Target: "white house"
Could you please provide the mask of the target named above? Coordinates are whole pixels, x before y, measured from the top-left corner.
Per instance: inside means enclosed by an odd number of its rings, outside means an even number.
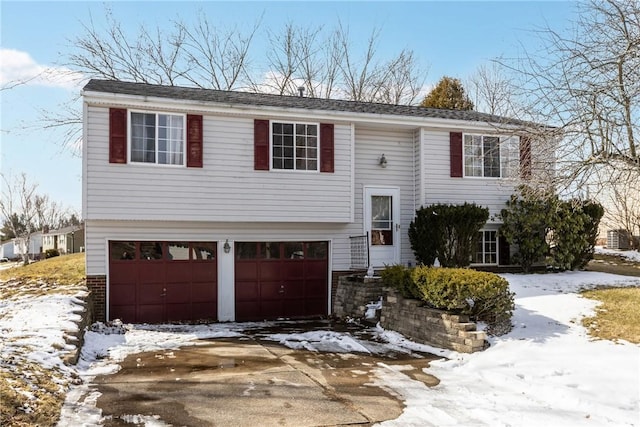
[[[406,231],[418,207],[429,204],[473,202],[488,207],[494,216],[513,192],[516,174],[526,174],[531,162],[529,139],[517,137],[518,122],[481,113],[322,99],[172,87],[92,79],[84,88],[83,215],[85,219],[87,283],[96,296],[98,317],[134,322],[155,322],[207,319],[224,321],[306,317],[330,314],[331,288],[337,276],[352,271],[352,267],[366,268],[367,253],[372,266],[415,263]],[[475,262],[495,266],[509,263],[509,248],[498,239],[499,224],[493,218],[485,227]]]
[[[0,258],[4,258],[11,259],[15,257],[14,250],[14,244],[13,240],[5,240],[7,241],[0,242]]]
[[[13,239],[13,245],[14,256],[18,256],[22,257],[25,253],[29,254],[30,258],[34,259],[38,257],[42,254],[42,236],[43,234],[40,230],[31,234],[28,243],[26,237],[17,237]]]
[[[65,254],[78,253],[84,251],[84,228],[81,226],[70,226],[59,229],[46,231],[43,235],[43,252],[50,250],[56,250],[61,254]]]

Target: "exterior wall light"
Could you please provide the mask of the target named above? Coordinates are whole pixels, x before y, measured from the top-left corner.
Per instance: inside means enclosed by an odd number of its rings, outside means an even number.
[[[387,160],[384,154],[383,153],[379,159],[379,166],[383,168],[386,168],[387,166]]]
[[[227,238],[223,246],[223,249],[225,253],[229,253],[231,249],[231,247],[228,241],[228,239]]]

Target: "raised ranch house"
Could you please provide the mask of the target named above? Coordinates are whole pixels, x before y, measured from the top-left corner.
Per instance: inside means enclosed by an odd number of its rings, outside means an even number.
[[[338,276],[365,267],[415,263],[406,231],[418,207],[429,204],[473,202],[489,208],[492,216],[498,212],[512,193],[518,175],[527,174],[532,162],[528,139],[518,137],[517,123],[482,113],[368,103],[92,80],[84,87],[83,217],[85,221],[87,282],[94,294],[98,318],[138,322],[194,321],[201,320],[237,321],[318,316],[330,314],[332,286]],[[474,263],[490,267],[509,264],[510,250],[499,237],[499,224],[493,219],[485,225]]]
[[[53,230],[44,230],[42,239],[43,243],[43,252],[50,250],[56,250],[61,254],[65,254],[78,253],[84,251],[84,228],[80,226],[70,226],[59,229]]]

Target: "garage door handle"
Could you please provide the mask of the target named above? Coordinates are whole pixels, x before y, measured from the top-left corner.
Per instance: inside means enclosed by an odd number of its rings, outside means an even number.
[[[280,290],[278,292],[279,294],[283,294],[285,293],[285,289],[283,284],[280,286]]]
[[[161,297],[165,297],[166,295],[166,288],[164,288],[162,293],[160,295]]]

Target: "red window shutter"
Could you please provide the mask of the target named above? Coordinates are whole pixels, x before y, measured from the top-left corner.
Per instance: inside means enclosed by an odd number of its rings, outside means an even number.
[[[325,172],[334,173],[334,124],[321,123],[320,126],[320,172]]]
[[[203,119],[202,115],[187,115],[187,167],[202,168],[203,166]]]
[[[526,179],[531,178],[532,166],[531,143],[530,138],[526,136],[522,136],[520,139],[520,148],[519,146],[520,154],[520,172],[521,178]]]
[[[127,109],[110,108],[109,113],[109,163],[126,163],[127,159]]]
[[[264,120],[254,119],[254,170],[270,170],[269,160],[270,158],[269,151],[269,120]]]
[[[450,132],[450,177],[463,177],[463,161],[462,152],[463,154],[462,134],[461,132]]]

